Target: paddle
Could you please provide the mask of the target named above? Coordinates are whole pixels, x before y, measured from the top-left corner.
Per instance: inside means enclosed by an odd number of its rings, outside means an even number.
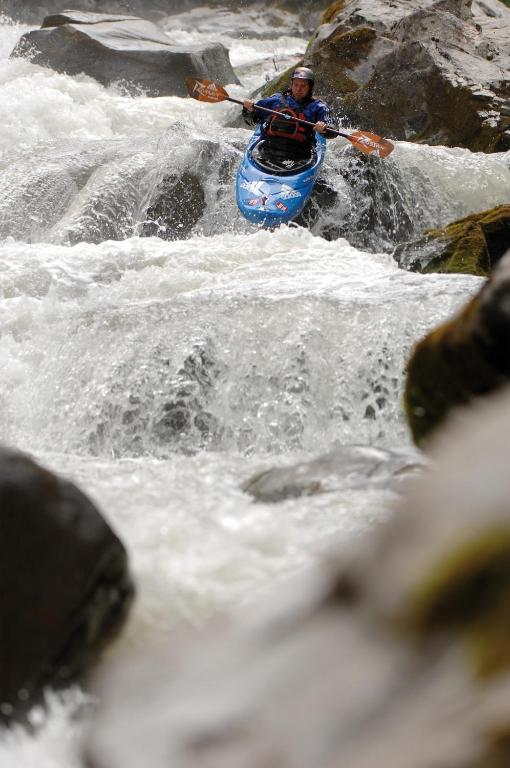
[[[328,128],[328,132],[345,138],[349,141],[360,151],[368,155],[372,154],[381,158],[387,157],[394,150],[394,145],[388,140],[380,137],[376,134],[357,130],[347,133]],[[186,85],[189,95],[193,98],[203,102],[218,103],[226,100],[238,104],[243,105],[242,101],[230,97],[222,85],[209,80],[189,77],[186,80]],[[255,107],[259,110],[271,114],[275,114],[295,122],[313,127],[314,123],[278,111],[263,107]]]

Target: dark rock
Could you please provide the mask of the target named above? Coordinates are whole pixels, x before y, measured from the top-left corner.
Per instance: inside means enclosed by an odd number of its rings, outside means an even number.
[[[227,50],[219,43],[185,48],[172,45],[171,40],[150,21],[134,18],[117,18],[107,15],[68,12],[55,17],[60,26],[47,27],[48,19],[43,23],[43,28],[31,31],[22,36],[10,56],[28,56],[32,62],[72,75],[83,73],[94,78],[106,86],[116,83],[143,89],[150,96],[187,95],[185,80],[188,76],[213,79],[226,83],[238,82],[230,63]]]
[[[338,198],[338,194],[324,179],[318,178],[311,195],[303,210],[295,220],[297,224],[306,228],[312,230],[319,220],[321,216],[324,217],[336,205]],[[322,231],[321,235],[328,239],[334,239],[334,234],[327,231]]]
[[[460,273],[487,276],[510,247],[510,205],[502,205],[488,211],[471,215],[452,223],[441,229],[427,231],[421,239],[397,246],[394,252],[394,258],[402,268],[418,272]]]
[[[181,175],[175,174],[169,174],[163,179],[156,192],[156,200],[147,211],[146,220],[142,226],[140,234],[144,236],[157,236],[167,240],[183,239],[191,235],[193,228],[204,213],[205,207],[205,195],[202,182],[199,176],[189,171],[184,171]]]
[[[91,502],[72,484],[57,477],[22,454],[1,447],[0,453],[0,567],[2,590],[0,601],[0,624],[2,628],[0,644],[0,720],[7,722],[22,718],[31,704],[38,700],[44,686],[66,686],[95,662],[100,652],[122,625],[133,595],[133,586],[129,577],[125,549]]]
[[[443,424],[447,416],[454,408],[468,403],[477,397],[491,393],[510,381],[510,356],[508,344],[510,329],[510,252],[507,252],[481,290],[459,314],[428,334],[415,347],[408,364],[405,392],[405,409],[411,432],[416,443],[424,443],[437,428]]]

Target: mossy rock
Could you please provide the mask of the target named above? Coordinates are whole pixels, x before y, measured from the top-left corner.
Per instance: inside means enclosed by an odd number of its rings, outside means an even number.
[[[377,34],[375,30],[366,26],[362,26],[347,30],[340,26],[327,38],[322,42],[319,48],[306,55],[316,74],[316,92],[327,101],[340,107],[342,113],[349,115],[353,106],[346,101],[352,94],[357,94],[362,84],[356,73],[360,65],[369,60],[372,49],[377,39]]]
[[[510,605],[510,526],[501,525],[481,531],[479,535],[469,539],[443,557],[432,567],[428,577],[412,589],[400,618],[401,624],[420,635],[441,630],[462,627],[475,627],[481,617],[488,616],[495,607],[501,608],[502,597]]]
[[[278,92],[285,91],[289,86],[292,73],[296,67],[303,66],[303,62],[299,61],[288,69],[265,85],[263,89],[261,90],[259,98],[265,98]]]
[[[448,321],[430,333],[416,345],[408,364],[404,397],[404,409],[414,442],[420,446],[445,419],[453,407],[465,404],[475,397],[489,393],[508,381],[508,376],[492,353],[488,351],[485,340],[479,328],[479,307],[483,289],[459,315]]]
[[[337,16],[345,7],[347,3],[347,0],[335,0],[324,12],[320,20],[320,24],[328,24],[334,21]]]
[[[359,63],[365,59],[370,51],[377,34],[375,30],[369,27],[361,26],[354,29],[346,31],[341,29],[335,32],[328,38],[324,42],[321,51],[322,55],[327,54],[335,55],[335,64],[350,69],[355,68]]]
[[[404,608],[398,618],[398,622],[405,631],[422,638],[436,634],[444,635],[445,631],[460,632],[464,638],[472,671],[477,678],[486,679],[507,670],[510,666],[510,645],[508,641],[510,630],[510,527],[502,524],[480,532],[443,557],[432,567],[428,577],[412,589]]]
[[[394,257],[400,266],[411,271],[427,273],[455,273],[488,276],[504,254],[510,247],[510,205],[502,205],[492,209],[471,215],[451,223],[444,228],[427,230],[422,238],[416,241],[398,246],[395,250]]]

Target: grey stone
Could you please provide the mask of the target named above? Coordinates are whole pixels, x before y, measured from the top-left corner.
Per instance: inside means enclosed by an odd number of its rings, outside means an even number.
[[[302,496],[333,492],[341,488],[378,487],[395,488],[402,479],[417,469],[417,463],[410,464],[409,458],[386,450],[369,446],[347,446],[338,448],[315,460],[286,467],[280,467],[267,470],[253,477],[244,484],[243,490],[253,496],[256,500],[266,502],[275,502]]]
[[[225,83],[239,82],[230,64],[227,48],[218,43],[201,46],[174,46],[169,38],[152,22],[135,18],[115,19],[111,16],[69,13],[60,18],[59,25],[31,31],[23,35],[10,56],[27,56],[35,63],[72,75],[83,73],[92,77],[107,86],[117,83],[136,89],[143,89],[150,96],[186,95],[185,78],[190,76],[213,79]],[[68,22],[65,18],[77,18],[79,22]]]

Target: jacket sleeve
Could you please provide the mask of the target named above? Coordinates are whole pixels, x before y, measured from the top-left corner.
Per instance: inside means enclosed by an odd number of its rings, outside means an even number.
[[[254,112],[249,112],[243,106],[242,114],[245,121],[248,125],[252,126],[257,123],[263,122],[270,117],[268,113],[258,110],[257,105],[271,109],[277,109],[280,105],[279,94],[272,95],[273,96],[256,101],[254,105]]]
[[[329,106],[323,102],[319,101],[317,104],[317,108],[316,121],[321,121],[326,124],[327,128],[331,129],[335,132],[337,130],[331,114]],[[333,138],[337,135],[326,130],[325,137],[328,138]]]

